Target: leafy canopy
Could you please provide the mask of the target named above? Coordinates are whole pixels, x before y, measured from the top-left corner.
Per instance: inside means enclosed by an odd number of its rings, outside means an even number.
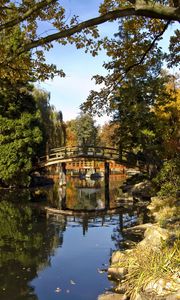
[[[53,41],[56,41],[62,45],[69,43],[75,43],[77,48],[85,48],[85,51],[90,51],[94,56],[103,44],[104,47],[104,41],[99,38],[98,28],[94,26],[110,21],[125,19],[133,16],[132,28],[141,26],[142,35],[150,30],[152,35],[158,39],[173,22],[180,21],[180,11],[178,1],[157,1],[131,0],[127,1],[123,0],[104,0],[97,10],[98,16],[88,20],[82,21],[83,17],[73,16],[68,18],[65,9],[58,0],[34,0],[30,1],[24,0],[15,1],[5,0],[0,0],[0,7],[1,16],[0,25],[0,77],[7,80],[14,81],[23,76],[30,78],[44,80],[57,74],[64,76],[63,70],[58,70],[54,64],[48,65],[45,60],[44,51],[49,51],[53,46]],[[169,59],[174,63],[178,62],[175,54],[178,54],[178,48],[177,44],[179,31],[178,29],[170,41],[170,54]],[[48,28],[44,32],[40,32],[40,28]],[[143,38],[146,44],[147,37],[145,35]],[[149,46],[147,42],[146,51]],[[49,33],[54,30],[53,34]],[[135,40],[134,45],[138,42]],[[131,27],[129,29],[131,35]]]

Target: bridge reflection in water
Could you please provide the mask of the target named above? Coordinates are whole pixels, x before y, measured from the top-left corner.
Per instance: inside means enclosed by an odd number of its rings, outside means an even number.
[[[109,219],[116,222],[121,233],[123,229],[130,226],[129,221],[133,224],[141,224],[147,221],[147,212],[146,207],[142,207],[130,200],[126,201],[122,200],[123,195],[121,190],[119,187],[126,177],[122,175],[116,176],[116,180],[113,180],[113,176],[110,176],[110,185],[108,197],[107,198],[107,193],[104,189],[104,182],[99,180],[93,181],[89,179],[83,180],[76,178],[68,177],[66,186],[59,186],[57,181],[55,185],[53,193],[49,198],[49,204],[45,207],[47,218],[52,218],[57,221],[61,221],[62,218],[66,218],[71,221],[78,222],[82,225],[83,230],[83,234],[85,234],[89,226],[104,226]],[[55,196],[56,194],[56,200],[55,202]]]

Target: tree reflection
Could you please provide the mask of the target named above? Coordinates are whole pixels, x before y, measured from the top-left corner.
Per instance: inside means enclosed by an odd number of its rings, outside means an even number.
[[[59,224],[57,228],[53,225],[49,226],[44,218],[37,215],[27,203],[25,204],[18,205],[18,203],[7,201],[7,193],[3,198],[1,195],[0,208],[0,300],[14,300],[16,299],[33,300],[37,299],[32,286],[30,286],[30,282],[37,276],[37,272],[50,264],[50,258],[53,254],[55,249],[63,243],[63,232],[65,229],[65,223]]]
[[[117,226],[113,229],[113,233],[111,236],[111,238],[114,243],[116,249],[119,250],[119,249],[124,250],[132,247],[133,246],[143,238],[142,233],[141,231],[135,230],[130,230],[132,231],[126,230],[129,228],[138,224],[143,224],[149,221],[148,212],[147,208],[145,206],[141,207],[132,206],[134,207],[130,210],[126,212],[125,211],[120,214],[119,215],[119,222]]]

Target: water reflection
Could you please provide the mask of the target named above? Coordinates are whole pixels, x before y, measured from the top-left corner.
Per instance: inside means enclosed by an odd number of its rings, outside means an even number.
[[[34,288],[28,283],[37,276],[37,272],[41,269],[46,268],[50,263],[50,258],[53,254],[56,248],[63,243],[63,231],[65,230],[65,226],[64,222],[58,224],[58,229],[53,226],[48,226],[47,222],[42,222],[40,214],[37,216],[30,206],[27,203],[16,201],[13,197],[13,202],[9,202],[12,197],[12,193],[5,193],[1,195],[0,208],[0,299],[9,299],[13,300],[18,299],[38,299],[34,292]],[[25,198],[23,197],[31,194],[27,191],[23,193],[19,193],[19,198],[21,201]]]
[[[126,248],[136,238],[127,234],[126,229],[138,222],[142,223],[146,217],[146,209],[136,206],[118,207],[117,199],[121,192],[118,188],[119,182],[111,181],[110,190],[110,200],[108,206],[105,198],[103,184],[99,181],[92,182],[82,181],[78,179],[72,180],[68,179],[67,186],[60,187],[57,181],[52,188],[7,192],[0,193],[0,300],[54,300],[58,299],[89,300],[94,300],[107,289],[111,288],[112,283],[108,281],[107,274],[97,271],[106,267],[113,250]],[[63,214],[57,214],[51,213],[47,214],[48,219],[41,208],[45,206],[63,210]]]
[[[123,193],[119,188],[121,182],[125,181],[125,176],[119,175],[118,180],[115,178],[116,180],[111,179],[110,184],[109,194],[107,199],[104,186],[104,182],[101,180],[82,179],[76,177],[72,179],[71,177],[67,177],[67,181],[66,186],[60,186],[58,180],[55,181],[53,192],[49,191],[52,195],[48,194],[49,203],[54,207],[61,209],[80,210],[89,210],[87,211],[93,210],[113,208],[118,206],[117,202],[117,198]]]

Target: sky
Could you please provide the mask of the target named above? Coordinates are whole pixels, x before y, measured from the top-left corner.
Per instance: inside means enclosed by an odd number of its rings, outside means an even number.
[[[79,108],[80,104],[85,101],[89,94],[90,90],[94,89],[98,90],[99,88],[92,79],[92,76],[97,74],[105,76],[106,72],[102,66],[104,62],[108,60],[105,51],[100,51],[97,57],[93,57],[88,53],[84,53],[84,49],[77,50],[74,45],[68,45],[64,46],[54,43],[54,48],[45,54],[48,63],[56,64],[59,69],[63,69],[66,75],[66,78],[56,77],[52,80],[48,80],[39,84],[39,87],[48,91],[51,95],[50,103],[55,106],[58,111],[61,110],[63,114],[64,121],[76,118],[80,111]],[[103,1],[99,0],[62,0],[61,2],[65,7],[67,11],[67,16],[68,18],[74,15],[78,15],[81,21],[98,16],[98,5]],[[111,36],[116,32],[118,27],[116,22],[100,25],[99,29],[102,36],[106,35]],[[170,33],[173,29],[171,28],[166,34],[163,40],[162,45],[163,48],[167,48]],[[101,125],[108,120],[107,116],[100,118],[96,117],[97,124]]]

